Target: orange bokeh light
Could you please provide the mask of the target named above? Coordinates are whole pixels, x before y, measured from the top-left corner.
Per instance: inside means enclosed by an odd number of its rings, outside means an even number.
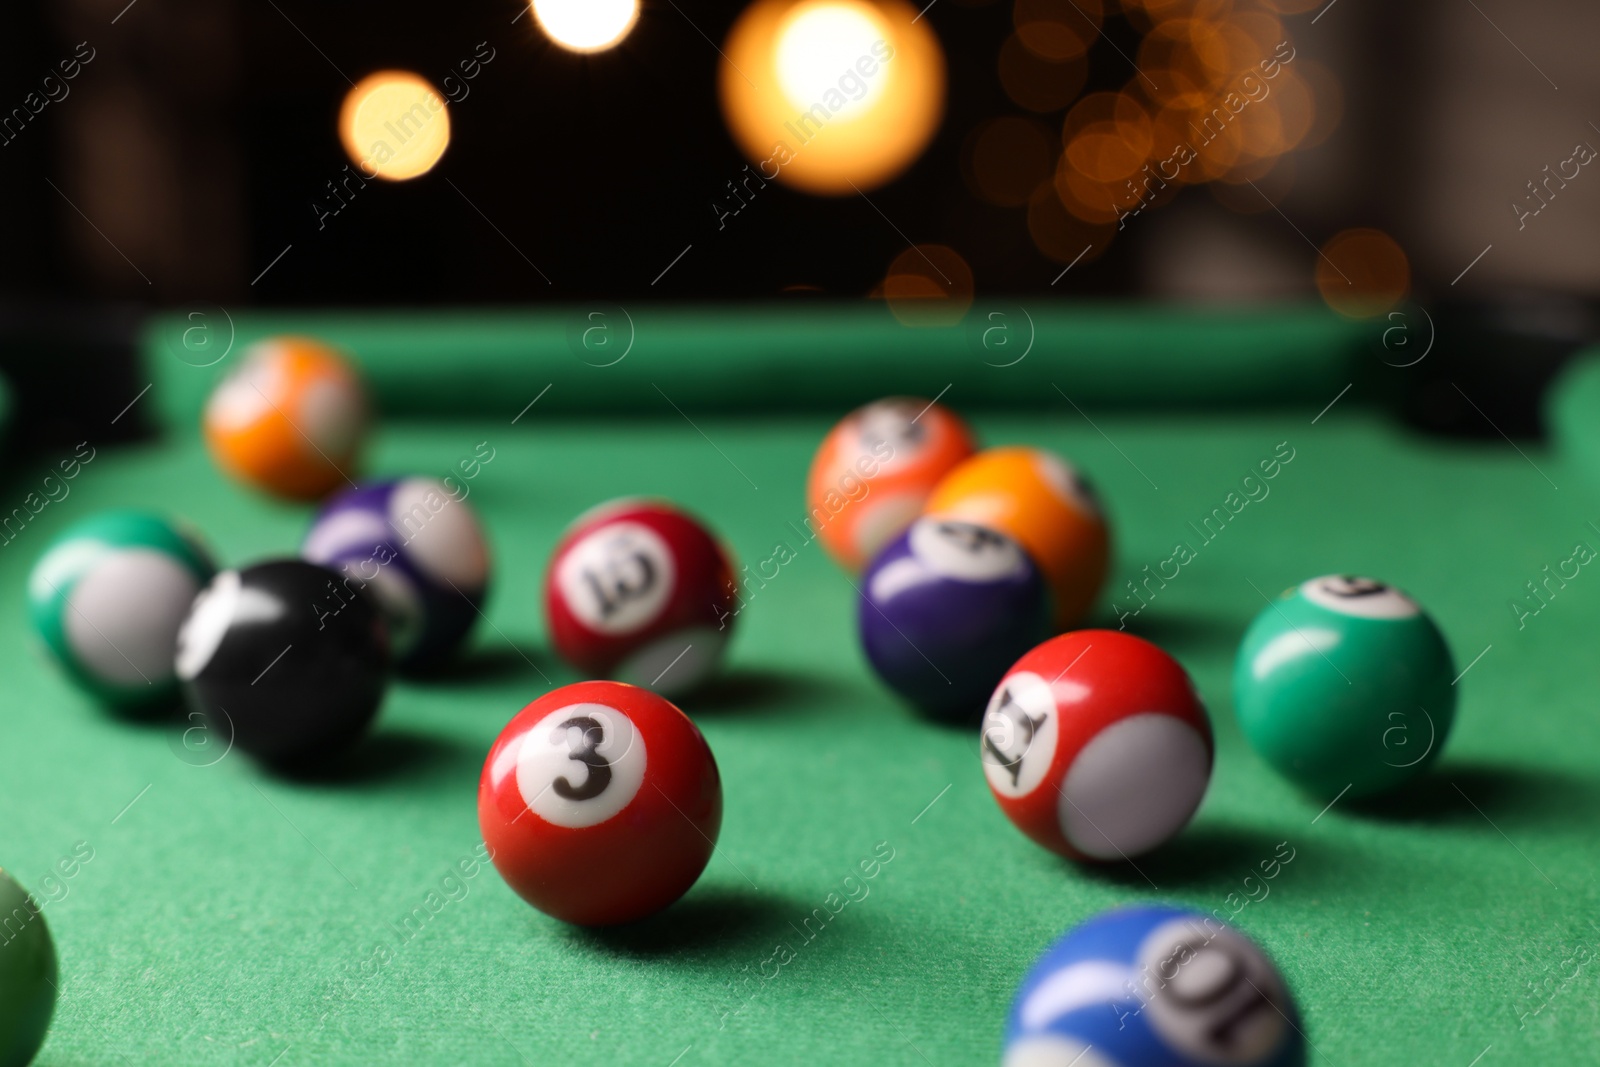
[[[1016,0],[1013,16],[1017,37],[1025,47],[1046,60],[1060,62],[1082,56],[1099,35],[1103,18],[1103,12],[1100,0]]]
[[[1058,62],[1045,59],[1029,49],[1017,34],[1012,34],[1001,46],[998,63],[999,77],[1002,87],[1013,102],[1027,110],[1044,113],[1060,110],[1068,106],[1081,90],[1087,78],[1088,69],[1085,57]]]
[[[1027,219],[1029,234],[1035,246],[1043,255],[1058,263],[1081,266],[1098,258],[1107,248],[1116,232],[1115,224],[1103,222],[1089,222],[1069,212],[1052,186],[1048,182],[1039,188],[1029,202]]]
[[[886,183],[904,171],[925,149],[942,119],[945,85],[944,54],[928,23],[905,0],[756,0],[730,29],[719,70],[719,93],[730,134],[766,180],[777,180],[818,195],[848,195]]]
[[[1357,228],[1340,232],[1323,244],[1316,266],[1316,284],[1324,300],[1333,310],[1346,317],[1363,319],[1377,317],[1393,309],[1409,293],[1410,275],[1408,259],[1398,243],[1383,231],[1370,228]]]
[[[1056,158],[1052,134],[1040,121],[1008,116],[986,122],[976,130],[966,146],[966,173],[972,190],[983,199],[999,206],[1015,207],[1025,204],[1039,184],[1049,176]]]
[[[1235,212],[1263,212],[1292,189],[1296,171],[1287,153],[1320,142],[1337,122],[1341,107],[1339,86],[1323,68],[1294,54],[1282,16],[1307,9],[1294,0],[1121,0],[1121,12],[1142,35],[1121,91],[1103,91],[1076,98],[1086,80],[1087,56],[1078,54],[1104,32],[1105,0],[1013,0],[1014,33],[1001,47],[999,80],[1017,105],[1042,114],[1068,108],[1061,124],[1061,148],[1052,173],[1027,199],[1029,232],[1042,252],[1070,260],[1086,248],[1096,257],[1131,217],[1171,201],[1185,185],[1208,185],[1217,201]],[[1016,204],[1034,167],[1035,142],[1014,131],[1016,146],[1005,145],[994,122],[970,139],[964,165],[975,193],[992,203]],[[1371,284],[1358,287],[1365,295],[1340,306],[1360,308],[1397,289],[1392,258],[1373,253],[1355,266]],[[1408,266],[1397,286],[1402,293],[1409,285]],[[1066,66],[1049,61],[1071,56]]]
[[[972,305],[975,289],[971,268],[955,250],[940,244],[922,244],[912,246],[899,254],[891,264],[882,285],[882,291],[891,312],[902,324],[912,327],[944,327],[959,323]]]

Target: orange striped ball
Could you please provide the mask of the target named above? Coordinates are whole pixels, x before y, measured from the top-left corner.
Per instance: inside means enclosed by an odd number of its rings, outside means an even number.
[[[1110,539],[1107,523],[1092,488],[1067,461],[1047,450],[1025,447],[1005,447],[983,451],[952,470],[933,491],[926,506],[927,515],[964,520],[1008,534],[1022,545],[1049,579],[1054,595],[1054,618],[1059,629],[1071,628],[1084,618],[1100,592],[1108,571]]]
[[[353,478],[359,451],[367,433],[369,405],[362,383],[346,359],[329,346],[310,339],[287,337],[260,341],[243,352],[241,364],[217,385],[206,405],[203,417],[204,436],[215,460],[224,471],[240,481],[277,496],[304,500],[317,499]]]

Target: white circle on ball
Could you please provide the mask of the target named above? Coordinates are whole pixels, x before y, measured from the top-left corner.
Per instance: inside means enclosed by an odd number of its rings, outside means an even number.
[[[1150,1026],[1166,1046],[1192,1061],[1224,1067],[1245,1067],[1266,1062],[1277,1054],[1288,1036],[1288,993],[1278,972],[1253,943],[1235,931],[1216,922],[1204,922],[1198,917],[1173,919],[1156,928],[1140,943],[1135,964],[1147,995],[1144,1010]]]
[[[173,676],[178,633],[201,587],[193,573],[170,555],[151,549],[125,549],[108,554],[80,577],[68,596],[63,619],[65,635],[79,663],[100,680],[121,686],[164,682]]]
[[[452,495],[440,481],[414,477],[397,483],[389,498],[389,518],[397,543],[403,543],[406,557],[426,576],[444,585],[452,585],[464,592],[479,590],[486,586],[489,564],[487,547],[481,526],[469,505]]]
[[[283,351],[277,345],[265,344],[254,349],[247,359],[234,371],[226,376],[211,394],[206,407],[206,421],[224,431],[238,431],[250,427],[276,410],[286,386]]]
[[[721,660],[730,630],[707,627],[689,627],[653,640],[629,655],[612,673],[616,680],[651,690],[668,697],[692,690],[713,672]]]
[[[516,767],[518,789],[530,811],[551,824],[571,828],[595,826],[619,814],[637,794],[643,782],[647,759],[645,744],[632,720],[618,709],[597,703],[579,703],[565,706],[545,716],[522,736]]]
[[[657,620],[665,609],[676,583],[676,565],[671,551],[664,539],[646,525],[621,520],[610,523],[586,535],[564,553],[558,565],[556,583],[569,610],[589,629],[605,634],[620,635],[644,629]]]
[[[912,401],[895,399],[876,402],[863,409],[857,419],[856,434],[858,455],[872,457],[878,461],[880,468],[903,467],[922,454],[928,443],[929,429],[916,419],[925,408]]]
[[[1131,857],[1147,851],[1169,839],[1188,822],[1203,797],[1210,777],[1211,759],[1204,738],[1191,725],[1169,714],[1146,712],[1120,719],[1099,732],[1077,753],[1063,781],[1057,806],[1059,826],[1068,842],[1085,855],[1104,860]]]
[[[1307,600],[1329,610],[1344,615],[1377,619],[1393,619],[1410,618],[1421,614],[1421,608],[1417,603],[1393,587],[1370,578],[1341,575],[1330,575],[1308,580],[1301,585],[1300,591]]]
[[[1054,762],[1059,736],[1059,713],[1050,683],[1034,672],[1018,671],[1006,677],[991,697],[981,727],[980,752],[986,776],[993,791],[1002,796],[1016,798],[1028,795],[1041,785]]]
[[[1102,512],[1097,496],[1088,483],[1073,466],[1059,457],[1047,452],[1035,452],[1033,458],[1035,467],[1041,478],[1053,491],[1059,499],[1080,513],[1091,516],[1100,516]]]
[[[216,575],[208,587],[198,594],[178,632],[175,662],[176,673],[180,679],[191,680],[202,672],[220,645],[237,612],[242,588],[239,572],[228,569]]]
[[[302,391],[295,411],[291,416],[299,432],[296,441],[304,440],[313,458],[336,463],[353,453],[365,430],[365,407],[359,391],[354,383],[342,377],[321,377],[314,380]]]
[[[990,582],[1024,573],[1027,567],[1026,557],[1018,544],[1005,535],[980,525],[953,519],[924,518],[913,524],[909,536],[909,548],[931,571],[942,576],[975,583]]]

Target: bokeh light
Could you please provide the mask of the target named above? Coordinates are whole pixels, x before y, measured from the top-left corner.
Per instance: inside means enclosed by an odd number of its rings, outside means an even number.
[[[449,111],[443,98],[426,79],[414,73],[402,71],[382,71],[368,76],[355,85],[344,98],[339,125],[340,137],[349,156],[365,176],[397,181],[418,177],[435,167],[450,143]]]
[[[882,292],[892,313],[902,324],[913,327],[944,327],[958,324],[972,306],[975,288],[971,268],[955,250],[940,244],[922,244],[912,246],[899,254],[891,264],[882,285]]]
[[[640,11],[639,0],[532,0],[532,10],[538,24],[555,43],[568,50],[580,53],[598,52],[615,46],[631,31],[638,19]]]
[[[1340,232],[1323,244],[1316,268],[1316,284],[1325,302],[1338,313],[1351,318],[1366,319],[1383,315],[1398,305],[1409,293],[1410,273],[1408,259],[1396,241],[1383,231],[1370,228],[1357,228]]]
[[[1191,17],[1210,20],[1224,17],[1231,12],[1234,6],[1234,0],[1123,0],[1123,7],[1130,16],[1139,14],[1153,24],[1181,17]]]
[[[871,56],[874,43],[887,40],[891,33],[875,11],[864,5],[833,3],[798,4],[778,26],[776,59],[777,77],[788,103],[797,112],[804,112],[835,88],[842,71],[851,70],[860,56]],[[865,91],[846,100],[844,107],[835,113],[834,118],[847,117],[869,109],[883,90],[885,78],[865,78]]]
[[[973,192],[987,202],[1000,206],[1015,207],[1025,205],[1039,184],[1048,177],[1055,163],[1056,149],[1051,131],[1037,120],[1008,116],[987,122],[977,128],[967,142],[964,153],[964,171]]]
[[[1120,48],[1118,59],[1135,69],[1120,90],[1094,92],[1081,98],[1095,44],[1112,9],[1105,0],[1011,0],[1015,32],[1002,43],[998,59],[998,80],[1013,104],[1044,115],[1066,109],[1057,156],[1048,177],[1027,195],[1028,231],[1037,249],[1054,259],[1099,255],[1112,238],[1136,218],[1173,200],[1184,187],[1202,185],[1227,209],[1244,214],[1266,210],[1293,189],[1296,172],[1288,153],[1319,144],[1337,126],[1342,112],[1342,89],[1327,69],[1296,53],[1283,17],[1326,3],[1320,0],[1120,0],[1120,13],[1141,36],[1130,64]],[[1027,179],[1037,173],[1036,149],[1019,117],[985,122],[969,137],[961,163],[968,184],[980,199],[1002,206],[1017,206]]]
[[[755,0],[730,30],[719,71],[719,91],[726,121],[736,142],[765,180],[777,180],[818,195],[847,195],[883,184],[898,175],[924,151],[943,114],[946,64],[937,39],[915,8],[901,0]]]
[[[1080,267],[1097,259],[1109,246],[1117,230],[1115,224],[1090,222],[1068,212],[1054,188],[1048,182],[1038,189],[1029,202],[1027,222],[1030,237],[1041,254],[1058,263]]]
[[[1088,75],[1088,65],[1085,56],[1059,62],[1044,58],[1027,47],[1018,34],[1012,34],[1001,46],[998,62],[999,78],[1003,89],[1013,102],[1028,110],[1041,113],[1057,111],[1067,107],[1083,88]]]
[[[1083,56],[1099,34],[1103,16],[1100,0],[1016,0],[1012,14],[1017,38],[1028,49],[1045,60],[1059,62]]]
[[[1128,192],[1123,183],[1104,182],[1082,174],[1063,155],[1055,172],[1054,186],[1061,203],[1068,213],[1085,222],[1098,225],[1118,222],[1122,216],[1137,207],[1134,196]]]

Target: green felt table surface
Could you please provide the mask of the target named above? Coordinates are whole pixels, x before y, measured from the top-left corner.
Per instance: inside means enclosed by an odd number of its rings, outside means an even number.
[[[0,555],[5,692],[0,861],[41,898],[60,953],[62,999],[40,1064],[567,1063],[690,1067],[710,1063],[961,1064],[996,1062],[1010,993],[1035,956],[1066,927],[1111,904],[1161,899],[1227,913],[1274,956],[1298,999],[1316,1064],[1576,1063],[1591,1057],[1600,1019],[1600,947],[1595,818],[1600,809],[1600,733],[1592,636],[1600,625],[1600,579],[1585,570],[1520,617],[1509,605],[1582,542],[1600,547],[1600,502],[1543,449],[1416,439],[1349,396],[1318,418],[1327,394],[1258,411],[1108,411],[974,405],[967,412],[986,443],[1028,442],[1062,450],[1094,475],[1115,525],[1116,560],[1098,618],[1115,626],[1115,591],[1188,541],[1196,556],[1128,625],[1182,660],[1210,708],[1218,742],[1215,778],[1193,825],[1135,866],[1079,867],[1039,850],[1006,822],[987,790],[973,733],[925,724],[873,681],[854,638],[854,590],[801,528],[808,458],[838,411],[625,414],[558,418],[509,395],[502,415],[384,422],[372,443],[370,474],[447,473],[485,441],[495,456],[470,486],[495,548],[496,574],[486,616],[461,664],[439,680],[394,684],[375,734],[339,772],[314,782],[275,779],[235,752],[210,763],[182,746],[181,725],[120,722],[99,711],[45,662],[28,632],[19,596],[29,565],[57,530],[100,507],[151,506],[191,519],[228,564],[293,550],[310,510],[269,501],[229,482],[212,466],[191,423],[146,444],[106,449]],[[788,544],[795,557],[746,604],[723,679],[684,703],[717,753],[727,802],[720,847],[700,883],[676,907],[637,927],[599,932],[568,928],[529,909],[477,858],[476,783],[483,756],[501,727],[527,700],[577,677],[547,650],[539,598],[546,557],[564,523],[597,500],[630,492],[667,495],[707,517],[746,563]],[[1410,590],[1437,616],[1463,669],[1458,726],[1433,774],[1390,804],[1361,806],[1296,792],[1246,749],[1230,711],[1233,651],[1266,595],[1330,570],[1374,574]],[[1190,529],[1283,441],[1295,457],[1209,544]],[[1262,898],[1244,904],[1244,880],[1285,841],[1294,854]],[[796,928],[851,884],[857,898],[808,941]],[[869,882],[845,882],[875,850],[894,856]],[[18,499],[36,479],[24,468],[7,487]]]
[[[307,333],[341,346],[366,370],[380,408],[389,416],[513,415],[523,402],[549,387],[545,410],[588,417],[599,412],[660,414],[663,398],[687,411],[760,411],[846,408],[895,392],[934,393],[950,383],[968,402],[1031,406],[1056,403],[1058,389],[1083,404],[1139,408],[1208,405],[1251,406],[1326,396],[1338,388],[1353,349],[1382,343],[1384,324],[1350,323],[1315,305],[1245,309],[1049,301],[978,304],[954,327],[905,329],[882,303],[816,302],[763,307],[648,305],[436,312],[231,313],[216,307],[154,317],[146,327],[143,346],[157,387],[153,404],[165,422],[192,423],[213,383],[234,364],[229,355],[268,335]]]

